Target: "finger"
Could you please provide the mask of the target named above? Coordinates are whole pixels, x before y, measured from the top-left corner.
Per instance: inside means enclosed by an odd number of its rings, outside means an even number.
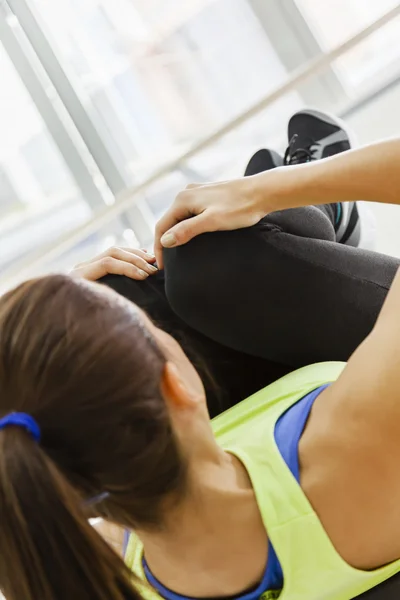
[[[105,258],[110,257],[118,260],[125,261],[132,264],[145,271],[149,274],[154,274],[157,270],[157,268],[149,263],[148,256],[140,250],[136,249],[124,248],[116,247],[112,247],[104,253],[98,258]]]
[[[141,257],[144,260],[149,263],[154,263],[156,259],[156,258],[153,254],[148,251],[144,249],[134,249],[127,247],[121,247],[121,249]]]
[[[156,239],[154,243],[154,252],[156,256],[156,260],[159,270],[163,270],[164,266],[163,259],[163,248],[160,242]]]
[[[161,237],[160,242],[163,248],[170,248],[182,245],[186,243],[195,237],[203,233],[218,230],[219,226],[214,214],[211,210],[206,210],[201,214],[181,222],[170,229]]]
[[[124,275],[135,280],[145,280],[149,275],[147,272],[128,262],[120,260],[107,256],[89,264],[83,266],[74,270],[71,275],[75,277],[80,277],[91,281],[95,281],[109,274]]]
[[[77,264],[73,270],[79,269],[84,266],[88,265],[108,256],[115,258],[119,258],[124,259],[119,255],[119,250],[121,249],[131,254],[138,256],[144,260],[148,263],[155,263],[155,257],[151,254],[141,250],[135,248],[121,247],[110,247],[110,248],[90,259]]]
[[[149,255],[139,249],[135,248],[119,246],[110,247],[95,258],[94,261],[104,257],[109,256],[116,258],[120,258],[121,252],[119,251],[124,251],[132,255],[138,256],[144,260],[148,260],[147,259]]]
[[[156,257],[158,268],[163,269],[163,255],[162,257],[163,247],[160,241],[161,237],[176,224],[183,220],[185,220],[192,216],[193,212],[188,207],[188,205],[182,205],[180,201],[185,202],[185,193],[180,193],[176,201],[166,213],[158,222],[156,226],[155,233],[154,252]]]

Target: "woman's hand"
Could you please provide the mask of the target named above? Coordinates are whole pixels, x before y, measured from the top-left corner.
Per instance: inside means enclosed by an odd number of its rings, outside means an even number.
[[[182,245],[199,234],[211,231],[236,229],[253,225],[269,212],[302,206],[334,203],[360,200],[396,204],[400,204],[400,171],[399,167],[400,147],[400,138],[394,138],[368,146],[341,153],[331,157],[301,165],[280,167],[254,176],[221,183],[189,186],[185,191],[180,193],[171,207],[156,226],[155,251],[159,267],[162,268],[162,248]]]
[[[192,184],[179,194],[167,213],[161,218],[156,227],[155,242],[155,252],[159,268],[163,267],[162,256],[162,249],[182,245],[198,235],[206,232],[237,229],[251,226],[255,224],[266,214],[265,207],[260,207],[257,176],[222,182],[205,184]]]
[[[154,265],[155,261],[155,257],[143,250],[116,247],[112,247],[103,253],[88,261],[79,264],[70,272],[71,276],[83,278],[88,280],[95,281],[108,274],[124,275],[135,280],[144,280],[150,275],[156,273],[158,269]]]

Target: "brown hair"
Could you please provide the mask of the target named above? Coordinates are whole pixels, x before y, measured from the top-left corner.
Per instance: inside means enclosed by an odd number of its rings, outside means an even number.
[[[0,430],[0,587],[8,600],[90,600],[124,600],[141,598],[132,585],[132,575],[123,562],[88,523],[84,502],[98,494],[109,493],[109,497],[94,506],[95,514],[127,527],[153,528],[162,526],[164,502],[168,499],[179,498],[186,486],[185,469],[160,390],[160,381],[165,362],[165,357],[143,324],[136,308],[125,301],[110,302],[109,293],[99,294],[92,285],[58,274],[25,283],[0,298],[0,418],[14,411],[29,413],[41,428],[41,440],[38,445],[23,428],[9,427]]]

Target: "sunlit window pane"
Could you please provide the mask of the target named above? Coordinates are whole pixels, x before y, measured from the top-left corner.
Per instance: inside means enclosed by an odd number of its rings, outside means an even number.
[[[47,34],[80,90],[89,114],[105,123],[108,133],[125,157],[125,167],[134,180],[158,164],[180,153],[185,148],[242,111],[286,79],[287,73],[260,23],[246,0],[116,0],[112,2],[105,0],[31,0],[40,12]]]
[[[1,242],[0,263],[0,274],[4,268],[44,243],[49,243],[63,233],[76,226],[91,214],[58,150],[2,46],[0,44],[0,61],[1,83],[0,106],[0,235]]]
[[[314,34],[323,48],[328,51],[350,38],[392,9],[398,6],[398,0],[343,0],[327,0],[320,2],[313,0],[296,0],[297,4],[311,27]],[[341,59],[336,62],[335,69],[348,91],[360,93],[360,87],[379,84],[383,80],[399,72],[400,47],[398,42],[400,38],[400,18],[397,18],[369,37]]]

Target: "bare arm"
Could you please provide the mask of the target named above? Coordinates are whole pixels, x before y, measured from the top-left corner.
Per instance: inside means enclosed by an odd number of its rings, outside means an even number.
[[[305,491],[332,541],[343,558],[352,565],[362,569],[373,569],[400,558],[400,544],[398,534],[400,527],[400,480],[399,476],[400,444],[400,273],[398,273],[373,330],[353,354],[339,379],[332,385],[315,405],[310,427],[306,432],[309,436],[310,447],[303,446],[302,465],[307,473],[307,464],[314,467],[308,480],[303,476]]]
[[[159,264],[162,268],[162,248],[175,246],[183,244],[199,234],[209,231],[237,229],[255,224],[264,216],[273,211],[302,206],[358,200],[362,200],[400,204],[400,138],[389,140],[346,152],[324,160],[290,167],[282,167],[251,177],[218,183],[190,186],[184,191],[180,193],[171,207],[157,225],[156,231],[155,250]]]
[[[317,398],[299,444],[299,458],[301,469],[301,486],[335,548],[346,562],[359,569],[365,570],[374,569],[400,558],[400,510],[400,479],[399,475],[400,447],[400,276],[398,273],[373,330],[352,355],[340,377]]]
[[[347,399],[356,395],[365,407],[365,400],[369,398],[384,419],[392,419],[391,408],[395,411],[398,418],[396,425],[398,430],[399,448],[399,458],[400,456],[400,271],[398,271],[373,330],[351,357],[346,368],[338,381],[336,386]],[[383,401],[385,408],[383,411],[381,401]],[[379,402],[374,401],[379,398]]]
[[[268,172],[255,177],[259,177],[256,194],[261,204],[267,209],[272,205],[282,208],[291,208],[308,205],[314,205],[356,200],[364,200],[385,203],[400,204],[400,139],[392,139],[349,151],[324,160],[296,166],[278,169],[276,182],[273,182],[271,193],[268,189]]]

